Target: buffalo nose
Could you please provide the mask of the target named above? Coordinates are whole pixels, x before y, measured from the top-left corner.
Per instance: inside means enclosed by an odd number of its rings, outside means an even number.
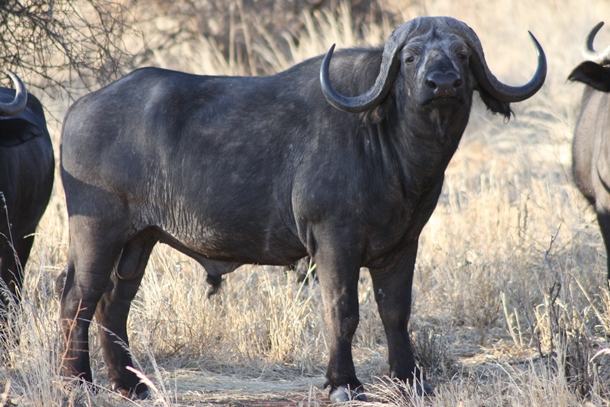
[[[457,95],[456,94],[457,89],[461,87],[462,81],[458,73],[451,71],[444,72],[435,72],[430,74],[426,79],[425,83],[433,92],[437,96],[441,97],[446,96],[448,97]]]

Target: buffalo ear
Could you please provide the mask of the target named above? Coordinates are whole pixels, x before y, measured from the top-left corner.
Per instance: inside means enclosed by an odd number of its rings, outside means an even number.
[[[587,61],[582,63],[573,70],[569,76],[568,79],[572,81],[579,81],[584,83],[599,91],[606,92],[610,92],[610,68],[602,66],[596,63],[589,61]]]
[[[502,102],[494,98],[481,87],[478,87],[478,91],[482,100],[490,111],[494,114],[498,113],[505,117],[506,121],[510,120],[510,117],[513,112],[510,107],[510,104],[506,102]]]

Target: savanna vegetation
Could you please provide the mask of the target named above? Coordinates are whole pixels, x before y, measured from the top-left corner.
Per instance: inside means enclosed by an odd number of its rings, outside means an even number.
[[[470,25],[481,39],[491,70],[505,83],[520,85],[531,77],[537,61],[526,30],[531,30],[545,49],[549,63],[547,82],[537,95],[514,106],[515,116],[507,123],[476,102],[463,140],[447,171],[444,190],[436,210],[421,237],[415,278],[412,335],[420,363],[436,390],[434,397],[423,397],[384,378],[387,371],[385,336],[376,308],[368,271],[362,270],[359,296],[361,311],[354,347],[357,375],[365,383],[371,405],[422,406],[464,406],[533,405],[554,406],[605,405],[610,404],[610,298],[606,278],[606,255],[593,211],[572,184],[570,144],[583,86],[565,81],[569,73],[582,59],[580,51],[588,30],[610,14],[610,3],[603,0],[469,0],[298,1],[208,0],[98,2],[94,0],[0,2],[0,33],[4,42],[11,35],[23,44],[21,51],[0,49],[1,63],[20,74],[47,108],[54,145],[59,148],[61,119],[72,100],[139,66],[152,65],[202,74],[268,75],[326,51],[334,42],[339,47],[382,44],[395,26],[419,15],[450,15]],[[53,197],[37,232],[36,243],[26,270],[22,304],[9,312],[11,331],[6,334],[0,352],[0,405],[38,406],[207,405],[325,405],[326,392],[322,389],[328,351],[318,284],[298,284],[294,274],[275,267],[245,266],[228,276],[220,293],[207,300],[205,274],[196,262],[162,245],[155,249],[129,319],[131,349],[142,377],[154,389],[151,399],[137,403],[110,392],[94,328],[91,334],[94,388],[74,388],[58,375],[61,348],[54,280],[66,263],[68,237],[67,218],[61,185],[57,176]],[[610,28],[604,27],[595,39],[598,50],[610,45]],[[26,11],[48,19],[28,20]],[[58,22],[49,15],[51,3]],[[41,42],[46,47],[43,53],[36,51]]]

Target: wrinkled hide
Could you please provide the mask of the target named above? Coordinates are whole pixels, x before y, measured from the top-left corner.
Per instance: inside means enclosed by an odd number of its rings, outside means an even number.
[[[75,102],[64,120],[61,153],[61,170],[70,222],[69,260],[61,304],[61,317],[67,345],[61,373],[91,381],[87,336],[90,319],[95,315],[112,387],[126,395],[144,397],[149,390],[127,369],[132,360],[110,331],[128,344],[126,324],[130,304],[137,291],[151,250],[157,242],[165,243],[199,261],[216,287],[224,275],[244,263],[288,265],[307,255],[314,260],[325,307],[330,347],[327,381],[332,402],[364,397],[352,361],[351,342],[358,323],[358,280],[360,267],[369,267],[380,314],[388,339],[390,376],[410,381],[417,372],[407,328],[410,313],[412,280],[419,235],[436,205],[443,183],[444,171],[456,149],[469,118],[473,92],[477,90],[491,111],[510,116],[510,104],[530,97],[543,85],[547,63],[538,43],[538,69],[533,79],[521,88],[502,85],[488,70],[478,38],[470,28],[451,18],[414,19],[395,30],[383,48],[348,49],[313,58],[271,77],[200,76],[153,68],[139,69],[122,79]]]

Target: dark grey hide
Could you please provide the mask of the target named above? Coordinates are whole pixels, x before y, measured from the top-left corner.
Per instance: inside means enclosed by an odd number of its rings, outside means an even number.
[[[89,321],[95,314],[112,387],[126,395],[145,396],[148,390],[127,368],[133,361],[110,331],[127,343],[126,322],[131,301],[137,292],[151,250],[157,242],[165,243],[201,262],[212,285],[220,285],[221,277],[245,263],[288,265],[309,254],[316,261],[331,345],[327,376],[331,401],[342,401],[361,396],[362,386],[355,373],[350,344],[359,320],[357,288],[360,268],[368,266],[388,341],[390,376],[405,381],[418,375],[407,329],[411,306],[411,288],[419,234],[434,209],[442,187],[445,168],[456,149],[468,121],[473,91],[478,90],[490,110],[510,116],[510,103],[529,98],[543,85],[547,62],[538,43],[538,69],[533,79],[521,88],[502,85],[488,70],[476,33],[456,19],[440,18],[416,18],[394,31],[384,48],[349,49],[310,59],[276,75],[252,78],[199,76],[153,68],[139,69],[122,79],[77,101],[66,115],[63,132],[61,172],[66,194],[70,228],[69,264],[60,309],[66,341],[62,373],[91,380],[87,337]]]
[[[37,98],[28,93],[20,79],[13,72],[8,72],[14,82],[16,90],[8,88],[0,88],[0,191],[4,199],[0,195],[0,269],[5,290],[0,295],[5,306],[11,303],[7,295],[11,295],[19,301],[19,292],[22,286],[23,273],[34,239],[33,234],[47,206],[51,193],[54,175],[54,156],[42,106]]]
[[[573,141],[573,173],[575,182],[580,191],[594,207],[607,252],[610,248],[610,94],[610,47],[603,52],[597,54],[592,46],[595,35],[602,26],[603,22],[595,26],[589,34],[585,43],[584,55],[589,61],[584,62],[574,69],[568,79],[582,82],[588,85],[583,92],[580,114],[577,121]],[[610,284],[610,259],[608,255],[607,276]]]

